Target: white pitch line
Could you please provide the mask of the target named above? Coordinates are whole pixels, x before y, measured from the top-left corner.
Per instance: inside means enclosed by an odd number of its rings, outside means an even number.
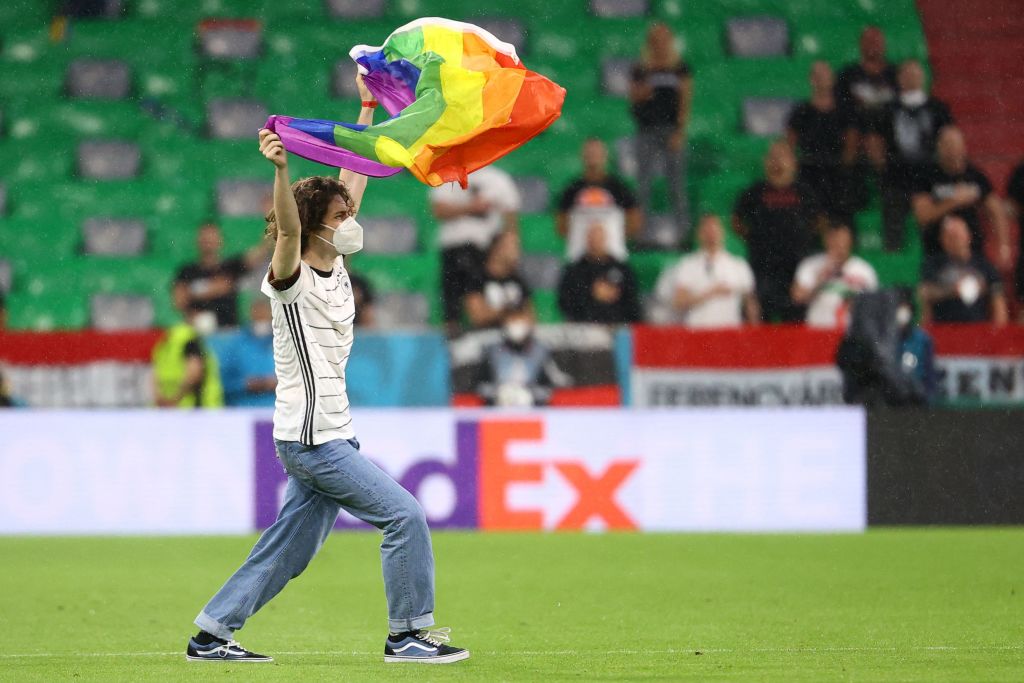
[[[655,649],[626,649],[608,650],[597,654],[616,655],[692,655],[698,652],[705,654],[777,653],[807,654],[851,652],[920,652],[969,650],[974,651],[1024,651],[1024,645],[989,645],[967,646],[934,645],[930,646],[849,646],[818,647],[715,648]],[[120,652],[80,653],[76,652],[54,653],[0,653],[0,659],[17,659],[75,657],[162,657],[183,656],[183,652],[161,652]],[[476,652],[480,655],[500,657],[515,656],[566,656],[586,654],[593,657],[593,650],[586,653],[578,650],[510,650],[506,651]],[[378,651],[370,652],[331,650],[314,651],[287,651],[271,653],[275,656],[341,656],[366,657],[380,655]]]

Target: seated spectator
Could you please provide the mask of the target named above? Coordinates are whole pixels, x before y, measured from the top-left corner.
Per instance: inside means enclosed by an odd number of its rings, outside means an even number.
[[[812,66],[810,72],[811,97],[794,108],[789,117],[787,125],[787,138],[797,151],[799,160],[799,178],[816,191],[824,207],[831,217],[846,221],[851,219],[852,211],[848,203],[842,156],[844,121],[836,105],[834,89],[835,79],[831,68],[826,61],[817,61]]]
[[[895,69],[886,57],[886,43],[884,33],[876,26],[867,26],[862,32],[860,38],[860,58],[858,62],[846,66],[839,72],[835,86],[836,104],[845,123],[844,142],[844,156],[846,163],[853,165],[862,154],[874,167],[880,168],[884,161],[884,142],[881,135],[883,124],[885,107],[896,98],[898,83]]]
[[[250,304],[250,322],[245,328],[232,332],[227,338],[223,339],[219,348],[220,370],[226,402],[228,406],[273,406],[275,402],[275,393],[277,382],[274,363],[273,328],[270,301],[265,297],[256,297]]]
[[[964,139],[960,130],[954,126],[945,126],[939,133],[936,149],[937,162],[926,167],[919,178],[912,197],[912,208],[922,231],[922,246],[926,257],[939,255],[943,251],[939,239],[939,228],[945,215],[955,215],[962,219],[970,231],[972,248],[980,253],[983,249],[984,237],[980,213],[985,213],[998,239],[999,266],[1008,268],[1012,265],[1009,229],[1003,208],[987,177],[968,160]]]
[[[441,253],[441,295],[444,321],[449,334],[457,333],[464,300],[473,284],[479,281],[487,248],[500,232],[518,230],[518,214],[521,204],[520,194],[511,176],[495,166],[486,166],[468,176],[468,187],[464,190],[453,182],[430,190],[430,201],[434,217],[439,221],[438,239]]]
[[[532,312],[531,291],[519,273],[521,250],[517,231],[502,231],[493,241],[488,251],[482,272],[468,284],[465,299],[465,312],[471,326],[475,328],[497,327],[502,325],[507,314],[522,309]]]
[[[594,222],[586,235],[586,252],[576,261],[564,267],[559,287],[559,307],[567,321],[615,324],[622,324],[640,321],[641,316],[635,275],[630,265],[610,253],[606,228],[601,222]]]
[[[484,351],[484,361],[478,386],[478,393],[487,405],[506,407],[527,407],[548,405],[554,388],[569,385],[569,379],[554,363],[548,348],[534,338],[533,312],[525,308],[519,308],[508,312],[503,325],[501,340]]]
[[[924,70],[918,60],[903,61],[899,68],[898,76],[900,91],[898,98],[887,105],[882,129],[886,147],[885,172],[880,186],[882,199],[884,247],[888,251],[898,251],[903,245],[905,222],[910,209],[910,197],[934,159],[938,134],[941,129],[954,122],[947,104],[930,96],[924,88],[925,80]]]
[[[714,215],[706,214],[699,220],[697,236],[699,247],[697,251],[684,257],[674,266],[663,271],[654,290],[656,322],[681,324],[693,328],[723,328],[740,326],[744,317],[749,324],[756,324],[760,319],[760,312],[754,290],[754,275],[746,261],[724,250],[724,229],[720,219]]]
[[[971,249],[972,235],[965,220],[957,215],[948,215],[942,221],[940,240],[942,252],[927,259],[922,268],[922,282],[918,291],[923,305],[922,324],[934,323],[968,323],[989,321],[996,325],[1005,325],[1009,316],[999,274],[981,253]]]
[[[376,326],[376,315],[374,305],[375,296],[370,282],[365,278],[351,270],[346,262],[346,267],[350,282],[355,305],[355,311],[354,325],[368,328]]]
[[[746,241],[748,258],[755,277],[755,286],[763,318],[768,321],[797,322],[803,319],[802,308],[793,304],[790,297],[790,288],[798,262],[818,246],[820,233],[827,221],[817,195],[812,188],[797,179],[796,160],[791,146],[784,140],[778,140],[771,147],[765,159],[765,180],[756,183],[743,192],[735,206],[733,222],[735,232]]]
[[[4,372],[2,367],[0,367],[0,408],[12,408],[25,407],[25,403],[18,398],[14,396],[12,388],[8,377]]]
[[[909,290],[884,290],[860,295],[855,299],[851,323],[838,349],[836,359],[843,378],[844,402],[872,407],[881,405],[902,406],[924,405],[935,400],[938,388],[933,341],[929,334],[914,324],[913,295]]]
[[[162,407],[203,408],[220,407],[224,405],[223,390],[219,375],[217,358],[208,348],[203,338],[214,324],[211,312],[188,307],[185,320],[167,329],[153,349],[152,364],[156,405]]]
[[[851,299],[860,293],[877,289],[878,281],[875,271],[871,265],[859,257],[852,255],[853,237],[850,228],[846,224],[836,223],[827,231],[825,238],[825,252],[805,258],[798,266],[792,288],[792,297],[795,303],[808,306],[806,320],[810,327],[826,328],[845,327],[848,321],[848,309]]]
[[[186,310],[211,311],[216,317],[217,327],[235,327],[238,323],[237,298],[239,281],[247,272],[263,267],[267,261],[269,243],[261,239],[257,245],[244,253],[226,259],[222,258],[223,238],[218,226],[212,222],[200,226],[197,235],[198,261],[184,266],[178,271],[174,281],[173,300],[177,309],[184,315]],[[254,239],[259,239],[258,233],[254,233]]]
[[[556,215],[556,228],[559,234],[567,240],[567,260],[575,261],[583,256],[587,248],[588,232],[591,225],[598,221],[606,228],[608,250],[614,258],[624,261],[628,258],[626,239],[636,237],[642,227],[643,217],[633,193],[622,180],[608,172],[608,152],[604,142],[592,137],[584,143],[582,151],[583,174],[569,185],[562,194]]]
[[[1012,171],[1007,187],[1006,192],[1009,204],[1018,221],[1019,237],[1018,257],[1015,274],[1015,291],[1018,302],[1022,303],[1019,322],[1024,325],[1024,161]]]
[[[668,25],[658,22],[651,25],[647,34],[640,61],[633,66],[629,94],[632,114],[636,124],[637,185],[640,208],[645,220],[649,218],[651,211],[650,195],[652,178],[657,169],[664,169],[674,222],[679,230],[680,241],[685,243],[691,227],[687,191],[687,164],[686,160],[687,130],[692,101],[693,77],[691,69],[679,52],[676,38]]]

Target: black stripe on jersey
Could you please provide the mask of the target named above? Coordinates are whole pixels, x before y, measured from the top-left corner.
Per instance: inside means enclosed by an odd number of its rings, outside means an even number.
[[[287,320],[291,330],[294,342],[306,392],[306,408],[301,433],[303,438],[299,440],[308,445],[313,445],[313,418],[315,407],[316,392],[313,377],[312,367],[309,357],[297,304],[284,305]]]

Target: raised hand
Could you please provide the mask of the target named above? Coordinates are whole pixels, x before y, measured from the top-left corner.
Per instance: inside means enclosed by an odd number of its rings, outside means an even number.
[[[267,129],[262,129],[259,131],[260,151],[264,157],[273,163],[276,168],[283,169],[287,167],[287,158],[285,149],[282,142],[277,134]]]

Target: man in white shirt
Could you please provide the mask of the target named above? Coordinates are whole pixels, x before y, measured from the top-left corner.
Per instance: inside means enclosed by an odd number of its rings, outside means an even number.
[[[468,176],[468,187],[464,190],[454,183],[435,188],[429,193],[434,216],[439,222],[439,243],[441,250],[441,292],[444,320],[450,331],[458,327],[464,297],[468,292],[469,285],[479,279],[488,246],[501,230],[517,230],[521,198],[513,179],[507,173],[493,166],[487,166]]]
[[[805,258],[798,266],[791,290],[791,297],[796,304],[808,306],[806,320],[809,326],[823,328],[845,327],[848,321],[848,309],[851,301],[858,293],[877,290],[878,284],[877,276],[872,266],[862,259],[852,254],[853,239],[850,228],[843,224],[835,224],[828,229],[825,238],[825,252]]]
[[[740,327],[744,319],[750,324],[756,324],[760,319],[760,311],[754,289],[754,278],[751,268],[745,260],[724,250],[724,229],[718,216],[706,214],[699,220],[697,237],[699,250],[682,258],[677,264],[662,273],[655,288],[656,305],[653,314],[656,322],[667,324],[681,324],[693,328],[721,328]]]

